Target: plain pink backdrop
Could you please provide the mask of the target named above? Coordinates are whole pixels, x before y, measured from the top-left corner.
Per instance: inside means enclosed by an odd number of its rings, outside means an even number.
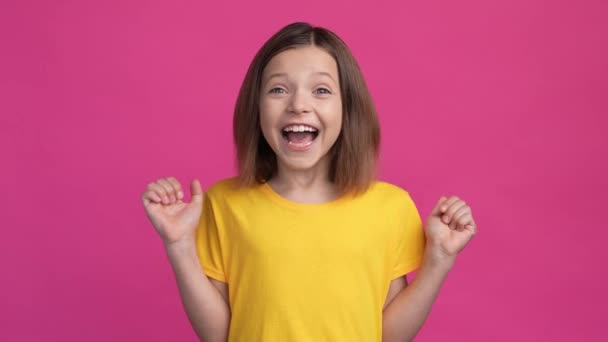
[[[12,1],[0,3],[0,80],[1,218],[0,341],[195,341],[160,240],[145,216],[140,197],[147,183],[172,174],[187,186],[195,176],[205,186],[234,174],[231,123],[234,101],[248,65],[260,45],[281,27],[293,21],[306,21],[332,29],[347,42],[361,65],[380,114],[383,135],[381,178],[409,190],[425,220],[440,195],[458,195],[470,204],[479,227],[479,233],[460,255],[416,341],[602,341],[607,339],[606,233],[608,76],[608,7],[606,1],[463,1],[339,2],[317,1],[300,2],[102,1]]]

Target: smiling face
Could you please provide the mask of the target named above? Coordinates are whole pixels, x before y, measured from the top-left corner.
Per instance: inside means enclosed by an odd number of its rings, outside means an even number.
[[[327,169],[329,165],[329,151],[339,136],[342,124],[342,104],[337,64],[333,57],[321,48],[311,45],[286,50],[273,57],[263,71],[260,93],[260,123],[263,136],[276,155],[279,168],[300,171],[320,166]]]

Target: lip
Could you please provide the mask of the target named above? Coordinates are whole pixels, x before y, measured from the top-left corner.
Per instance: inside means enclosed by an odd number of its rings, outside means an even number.
[[[283,134],[283,129],[281,129],[280,136],[281,143],[284,144],[285,149],[289,151],[298,152],[302,152],[310,150],[313,146],[319,137],[320,131],[319,129],[311,125],[306,124],[302,123],[291,123],[283,127],[291,125],[303,125],[315,128],[317,131],[315,135],[311,141],[306,143],[301,144],[295,143],[290,142]]]
[[[282,126],[281,131],[282,131],[287,127],[293,125],[301,125],[311,127],[317,130],[318,131],[320,131],[320,129],[315,125],[307,123],[301,122],[291,122]]]
[[[310,150],[315,143],[316,142],[316,138],[307,143],[303,144],[297,144],[289,142],[286,138],[281,138],[282,144],[284,144],[285,148],[291,151],[298,152],[302,152]]]

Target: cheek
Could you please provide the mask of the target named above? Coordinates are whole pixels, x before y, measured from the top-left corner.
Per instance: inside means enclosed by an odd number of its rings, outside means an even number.
[[[343,110],[342,106],[342,102],[339,100],[332,104],[332,109],[331,113],[335,114],[333,115],[334,123],[338,124],[336,125],[341,125],[342,119],[342,112]]]
[[[277,134],[277,129],[276,129],[278,117],[273,111],[268,108],[261,105],[260,108],[260,124],[261,132],[263,137],[270,146],[274,146],[279,143],[281,136]]]
[[[341,131],[342,125],[342,109],[341,105],[335,105],[337,106],[333,106],[331,113],[332,113],[329,117],[329,123],[331,126],[331,130],[337,134]]]
[[[260,114],[260,121],[264,121],[267,123],[272,123],[277,121],[281,113],[281,109],[278,103],[270,101],[265,101],[261,100],[259,108]]]
[[[260,126],[262,133],[262,134],[267,141],[271,138],[272,127],[272,123],[268,121],[268,116],[264,114],[266,112],[260,112]]]

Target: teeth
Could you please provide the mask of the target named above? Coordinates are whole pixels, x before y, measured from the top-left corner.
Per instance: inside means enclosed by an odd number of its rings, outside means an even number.
[[[292,131],[295,132],[305,132],[303,131],[315,132],[318,130],[314,128],[309,126],[301,125],[291,125],[284,128],[283,131],[288,132]]]

